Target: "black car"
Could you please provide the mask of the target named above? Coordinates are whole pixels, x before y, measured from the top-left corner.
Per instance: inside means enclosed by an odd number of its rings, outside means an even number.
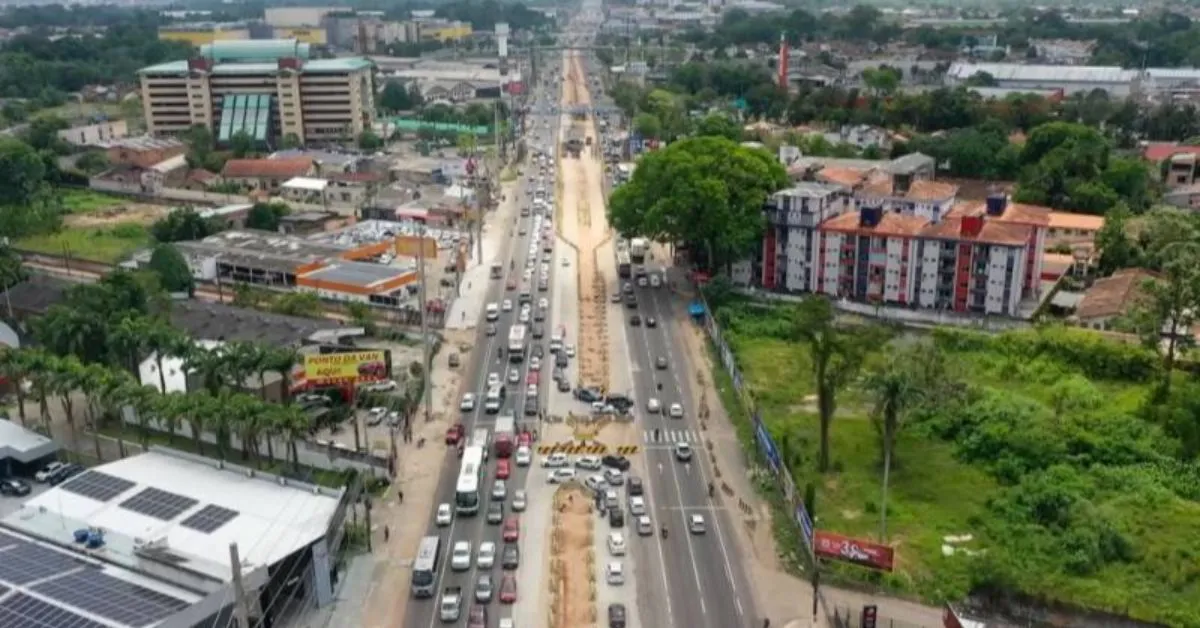
[[[636,327],[641,325],[641,320],[640,316],[636,315],[631,316],[629,320],[630,325]]]
[[[609,455],[602,456],[601,462],[603,466],[617,469],[621,471],[627,471],[631,465],[630,461],[625,456]]]
[[[625,300],[625,304],[628,308],[632,309],[636,309],[638,304],[637,303],[637,299],[632,295],[627,295]]]
[[[655,361],[655,365],[658,370],[664,370],[668,368],[668,362],[666,356],[658,356]]]
[[[85,468],[77,464],[68,464],[59,469],[47,480],[51,486],[60,484],[73,477],[85,471]]]
[[[540,325],[534,325],[531,330],[531,334],[534,339],[540,339],[544,337],[544,326]]]
[[[582,402],[589,403],[602,400],[603,396],[598,389],[588,387],[583,388],[577,388],[575,391],[575,397]]]
[[[524,414],[527,416],[535,416],[538,414],[539,408],[536,401],[531,399],[526,401],[524,408]]]
[[[569,360],[565,352],[558,352],[555,356],[555,366],[558,367],[565,368],[568,366]]]
[[[29,484],[21,480],[12,478],[0,480],[0,494],[11,496],[25,496],[30,494],[31,488]]]
[[[604,400],[605,403],[614,407],[622,411],[626,411],[634,406],[634,401],[625,395],[617,394],[607,396]]]
[[[534,344],[532,351],[532,356],[540,359],[544,357],[544,347],[539,344]]]
[[[608,617],[608,628],[626,628],[627,624],[627,615],[626,608],[623,604],[617,603],[609,604],[607,611]]]
[[[623,528],[625,524],[625,517],[624,512],[619,506],[612,508],[608,511],[609,523],[612,528]]]
[[[631,496],[641,496],[644,492],[644,485],[640,477],[630,475],[626,481],[628,494]]]
[[[486,516],[487,524],[498,525],[503,522],[504,512],[503,502],[494,501],[489,503]]]
[[[501,558],[501,565],[504,570],[515,570],[519,568],[520,560],[520,554],[518,545],[510,543],[504,545]]]

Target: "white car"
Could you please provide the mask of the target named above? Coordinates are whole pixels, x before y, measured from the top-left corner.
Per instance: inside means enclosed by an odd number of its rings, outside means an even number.
[[[594,491],[601,491],[606,485],[603,475],[598,474],[594,474],[587,477],[584,482],[585,486]]]
[[[485,541],[480,544],[476,560],[476,566],[480,569],[490,569],[494,566],[497,551],[496,544],[491,541]]]
[[[492,372],[488,374],[486,382],[486,387],[490,388],[499,385],[501,382],[500,376],[497,372]]]
[[[681,404],[677,403],[672,403],[669,409],[669,416],[672,418],[683,418],[683,408]]]
[[[516,466],[525,467],[530,465],[532,456],[530,448],[527,446],[521,446],[516,450],[515,457]]]
[[[506,299],[502,301],[501,308],[504,311],[510,311],[514,308],[511,299]]]
[[[657,288],[661,286],[661,278],[656,274],[650,276],[650,287]]]
[[[436,525],[441,526],[447,526],[451,524],[453,519],[453,512],[450,503],[443,503],[438,506],[436,514]]]
[[[512,510],[516,512],[521,512],[525,510],[527,505],[527,496],[525,490],[515,490],[512,502]]]
[[[465,571],[470,569],[472,556],[471,545],[470,541],[459,541],[454,543],[452,552],[451,567],[454,571]]]
[[[648,515],[643,515],[636,518],[636,525],[638,534],[642,536],[649,536],[654,533],[652,521]]]
[[[544,298],[541,298],[538,303],[538,307],[544,309],[548,308],[549,306],[548,299]]]
[[[498,623],[497,628],[515,628],[514,618],[501,618]]]
[[[602,460],[597,456],[589,455],[585,455],[576,460],[575,466],[581,469],[590,470],[598,470],[602,468]]]
[[[706,531],[706,525],[703,516],[699,514],[693,514],[689,516],[689,531],[694,534],[704,534]]]
[[[474,393],[467,392],[463,396],[460,405],[460,411],[467,412],[474,410],[476,405],[476,397]]]
[[[641,496],[632,496],[629,500],[629,507],[631,515],[638,516],[642,516],[646,514],[646,510],[644,498]]]
[[[541,364],[541,360],[536,356],[530,357],[528,368],[531,371],[540,371]]]
[[[545,468],[561,468],[566,467],[571,463],[566,453],[556,452],[542,459],[541,466]]]
[[[619,532],[609,532],[606,543],[610,554],[615,557],[625,555],[627,547],[625,538],[623,534]]]
[[[494,480],[491,497],[494,501],[503,501],[507,496],[507,489],[505,481],[500,479]]]
[[[657,413],[661,411],[660,401],[656,398],[650,398],[647,402],[646,410],[650,413]]]
[[[603,473],[603,477],[607,483],[613,486],[620,486],[624,484],[624,475],[620,470],[613,468],[606,468]]]
[[[572,344],[567,344],[564,349],[566,354],[570,358],[574,358],[576,354],[576,347]]]
[[[56,461],[48,464],[40,470],[35,473],[35,481],[42,483],[48,482],[50,477],[51,477],[60,469],[66,465],[66,463]]]
[[[530,320],[530,314],[529,310],[521,310],[519,314],[518,319],[519,323],[523,324],[527,324]]]
[[[513,368],[509,370],[507,379],[509,384],[515,384],[520,382],[521,377],[518,369]]]
[[[610,585],[620,585],[624,584],[625,580],[624,572],[622,563],[618,561],[614,561],[606,564],[605,571],[605,580]]]
[[[575,479],[576,475],[573,469],[562,468],[552,469],[547,478],[548,483],[555,484],[563,483]]]

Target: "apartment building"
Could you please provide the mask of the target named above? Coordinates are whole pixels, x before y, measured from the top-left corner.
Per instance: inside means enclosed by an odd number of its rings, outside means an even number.
[[[226,142],[234,135],[243,131],[265,146],[277,146],[283,138],[293,134],[302,143],[340,141],[354,138],[373,125],[375,108],[371,61],[361,57],[310,59],[310,45],[294,39],[247,41],[220,41],[202,46],[197,57],[148,67],[139,71],[147,128],[154,135],[179,135],[195,124],[211,128],[218,143]]]

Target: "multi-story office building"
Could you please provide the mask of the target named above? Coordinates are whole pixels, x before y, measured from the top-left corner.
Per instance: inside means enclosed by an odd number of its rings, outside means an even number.
[[[309,44],[293,40],[223,41],[201,46],[198,57],[143,68],[139,73],[147,128],[153,135],[177,135],[198,124],[212,129],[218,142],[225,142],[239,132],[246,132],[257,141],[273,147],[290,134],[303,143],[334,141],[355,138],[374,123],[373,63],[364,58],[311,59]]]

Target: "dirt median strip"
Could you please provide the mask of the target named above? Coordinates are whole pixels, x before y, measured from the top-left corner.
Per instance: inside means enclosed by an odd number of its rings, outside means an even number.
[[[595,554],[593,543],[595,520],[592,509],[592,502],[584,489],[577,484],[571,483],[559,488],[554,497],[554,520],[551,541],[551,574],[550,583],[551,601],[548,627],[553,628],[582,628],[595,625],[597,620],[596,601]]]

